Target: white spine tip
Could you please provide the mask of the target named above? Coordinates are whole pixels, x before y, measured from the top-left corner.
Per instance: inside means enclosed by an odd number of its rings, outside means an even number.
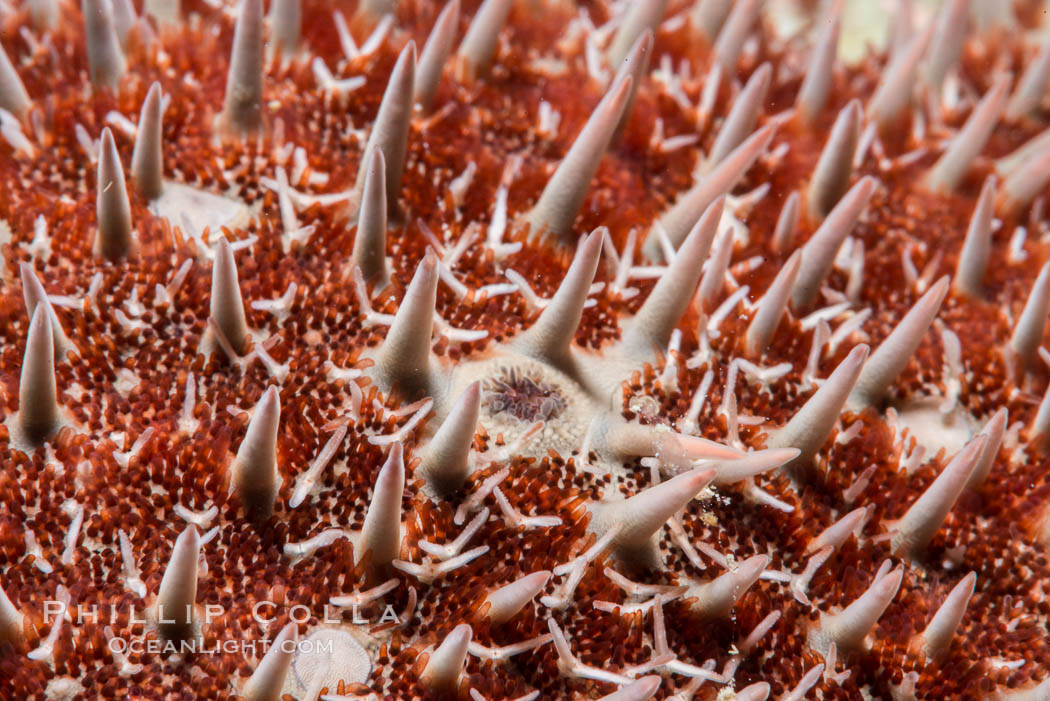
[[[676,249],[680,246],[708,206],[718,197],[729,193],[758,158],[769,147],[775,132],[775,124],[766,124],[746,139],[689,190],[678,198],[675,203],[659,221],[669,240]],[[642,250],[648,258],[655,261],[662,261],[663,257],[659,237],[651,231]]]
[[[132,244],[132,228],[130,206],[122,164],[110,129],[106,127],[102,132],[98,158],[96,210],[98,229],[98,238],[96,246],[99,253],[108,259],[115,260],[130,255]]]
[[[163,185],[162,120],[161,89],[159,83],[153,82],[142,105],[132,159],[131,169],[135,184],[139,192],[146,200],[153,200],[160,196]]]
[[[84,21],[90,80],[96,88],[107,88],[115,90],[126,69],[126,63],[114,22],[111,3],[104,0],[82,0],[81,7]]]
[[[853,170],[853,162],[861,131],[862,121],[862,110],[859,100],[854,99],[843,108],[836,120],[813,173],[808,190],[808,207],[810,216],[818,220],[822,219],[830,213],[847,191]]]
[[[571,374],[570,346],[575,336],[597,268],[604,238],[604,230],[597,230],[584,238],[557,291],[534,324],[515,340],[515,344],[524,353],[550,363]]]
[[[875,190],[876,182],[872,176],[865,176],[854,185],[838,202],[803,247],[800,269],[791,293],[793,306],[797,311],[810,307],[816,299],[820,288],[831,269],[841,246],[866,208]]]
[[[469,624],[460,624],[449,633],[436,649],[432,653],[421,675],[421,682],[430,689],[437,691],[452,692],[457,688],[466,660],[468,649],[474,632]]]
[[[370,154],[376,150],[382,150],[385,172],[385,193],[388,218],[395,219],[400,216],[399,199],[411,125],[416,64],[416,47],[414,41],[410,41],[402,50],[388,80],[378,112],[368,137],[355,183],[355,191],[359,198],[363,196],[366,170],[371,166]]]
[[[500,624],[509,620],[525,607],[533,598],[543,590],[551,575],[551,571],[539,571],[528,575],[488,593],[483,602],[487,607],[485,615],[493,624]]]
[[[703,265],[710,252],[724,208],[724,197],[719,197],[709,205],[678,250],[673,260],[625,331],[622,346],[628,356],[641,361],[652,360],[655,350],[666,348],[672,333],[686,311],[697,287]]]
[[[246,510],[255,519],[266,520],[272,513],[280,481],[276,463],[277,451],[277,440],[280,418],[280,401],[276,387],[269,387],[260,398],[239,448],[234,462],[233,477],[233,486]]]
[[[220,238],[215,253],[212,270],[210,309],[210,316],[233,350],[238,353],[244,353],[250,340],[240,288],[238,274],[231,247],[225,238]]]
[[[769,443],[771,447],[797,447],[801,452],[800,456],[786,466],[787,471],[797,478],[803,477],[816,455],[833,431],[845,404],[863,371],[869,354],[869,347],[863,343],[855,346],[821,386],[783,428],[776,431]]]
[[[407,289],[387,334],[375,357],[375,364],[372,369],[373,377],[385,391],[396,387],[408,395],[424,395],[434,397],[442,391],[436,384],[436,378],[431,368],[431,345],[438,279],[436,255],[429,251],[418,266]]]
[[[810,642],[818,650],[825,653],[834,643],[839,651],[850,652],[861,649],[864,645],[865,639],[875,626],[896,595],[903,578],[903,569],[898,569],[876,578],[864,593],[839,613],[833,615],[823,614],[818,627],[811,633]]]
[[[848,401],[848,407],[858,409],[880,401],[903,371],[920,344],[928,329],[937,315],[949,289],[949,278],[945,275],[927,291],[912,307],[873,353],[865,364]]]
[[[424,46],[415,70],[414,87],[414,100],[424,113],[429,111],[441,79],[444,67],[452,51],[460,16],[460,0],[450,0],[439,15]]]
[[[571,235],[573,225],[583,205],[592,181],[604,154],[620,122],[632,90],[633,80],[632,76],[624,76],[617,81],[598,104],[543,190],[538,201],[527,216],[533,231],[539,234],[549,234],[565,240]]]
[[[402,443],[395,443],[391,446],[390,454],[378,474],[361,533],[359,558],[363,558],[369,552],[371,567],[381,568],[398,558],[401,546],[401,517],[405,478]]]
[[[25,439],[31,444],[38,445],[54,433],[60,425],[61,415],[57,399],[57,387],[55,373],[55,357],[52,325],[45,306],[38,304],[31,318],[27,336],[27,342],[21,370],[19,388],[19,407],[18,422]]]
[[[30,263],[23,262],[18,265],[23,289],[23,297],[27,312],[31,320],[38,304],[43,303],[51,322],[56,362],[62,361],[68,351],[75,348],[66,335],[42,284],[36,275]]]
[[[648,546],[653,535],[676,513],[683,508],[703,489],[712,482],[717,473],[713,470],[695,469],[644,490],[613,507],[617,522],[623,524],[614,541],[618,548],[627,551],[637,550]]]
[[[352,262],[360,268],[365,281],[372,284],[376,290],[385,287],[389,278],[386,255],[387,222],[388,210],[385,177],[385,158],[381,148],[376,148],[368,152],[368,166],[365,171],[357,227],[351,256]]]
[[[991,251],[991,241],[997,183],[995,176],[991,175],[984,182],[973,213],[970,220],[962,250],[960,254],[953,283],[953,289],[958,293],[975,298],[982,298],[984,289],[984,277]]]
[[[598,701],[646,701],[654,696],[661,686],[662,678],[658,675],[649,675],[635,680],[624,685],[617,691],[602,697]]]
[[[222,118],[228,130],[236,134],[245,134],[257,131],[263,126],[263,17],[262,0],[241,0],[235,27],[228,71]]]
[[[921,635],[923,653],[930,660],[942,659],[948,651],[953,637],[962,621],[969,601],[974,591],[976,580],[976,572],[971,572],[958,582],[938,609]]]
[[[472,20],[458,51],[463,77],[471,81],[486,74],[495,58],[498,45],[499,34],[506,23],[513,5],[513,0],[484,0]]]
[[[297,623],[287,623],[271,642],[269,648],[251,676],[242,687],[240,694],[247,701],[279,701],[282,697],[281,691],[292,662],[298,640]]]
[[[190,630],[195,620],[194,607],[196,599],[198,576],[198,564],[200,552],[200,537],[195,527],[191,523],[176,539],[158,591],[155,607],[156,620],[161,633],[169,638],[182,637]]]
[[[422,475],[437,496],[446,497],[458,490],[465,482],[471,471],[470,453],[476,431],[481,401],[480,382],[472,382],[456,401],[449,413],[423,452],[423,457],[417,472]]]
[[[767,555],[756,555],[744,561],[715,579],[694,589],[690,594],[695,599],[690,608],[706,618],[723,618],[730,615],[734,606],[754,584],[771,561]]]
[[[763,682],[758,682],[742,689],[735,694],[734,701],[765,701],[768,697],[771,690],[770,684]]]
[[[21,79],[2,45],[0,45],[0,108],[7,110],[17,117],[21,117],[29,108],[32,103]]]
[[[941,526],[967,484],[988,441],[988,436],[979,433],[951,460],[934,481],[895,525],[891,545],[894,552],[919,557]]]

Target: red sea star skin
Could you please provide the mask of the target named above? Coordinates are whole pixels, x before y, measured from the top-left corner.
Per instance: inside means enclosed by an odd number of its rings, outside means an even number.
[[[4,115],[0,154],[0,337],[0,505],[0,609],[0,698],[261,698],[246,682],[260,660],[240,654],[111,653],[107,638],[159,637],[155,624],[132,621],[155,601],[178,536],[185,550],[201,532],[195,604],[222,606],[223,615],[198,627],[206,645],[275,638],[298,604],[313,614],[295,632],[311,636],[329,600],[393,583],[365,612],[374,623],[343,625],[366,649],[371,670],[324,692],[390,698],[598,698],[623,688],[661,698],[723,698],[729,688],[780,699],[799,686],[806,699],[1049,699],[1050,467],[1037,413],[1049,376],[1038,356],[1020,368],[1006,350],[1047,252],[1043,197],[1015,205],[1008,200],[1009,154],[1045,127],[1044,103],[999,120],[953,192],[930,192],[925,175],[1003,70],[1019,79],[1040,49],[1001,26],[973,27],[943,86],[919,85],[908,110],[868,143],[849,184],[871,175],[878,183],[813,308],[848,301],[828,322],[864,321],[808,366],[817,326],[800,321],[811,309],[789,309],[761,357],[744,350],[753,308],[788,257],[821,226],[803,204],[799,228],[785,241],[773,241],[781,206],[796,189],[803,194],[837,114],[854,98],[868,107],[891,58],[873,52],[855,66],[836,63],[827,102],[809,125],[790,115],[820,23],[785,41],[767,16],[745,32],[707,114],[698,109],[720,53],[687,0],[668,1],[628,122],[601,161],[570,236],[530,236],[526,216],[607,88],[588,70],[588,50],[601,62],[614,10],[603,1],[515,0],[490,67],[471,80],[461,58],[450,58],[429,113],[413,116],[404,174],[386,239],[390,283],[366,302],[356,293],[351,268],[356,202],[295,202],[294,224],[314,231],[291,241],[279,199],[282,178],[309,195],[350,192],[393,65],[410,39],[422,48],[442,6],[426,0],[361,3],[396,6],[387,37],[365,55],[346,58],[333,13],[340,12],[359,46],[377,23],[352,0],[303,0],[299,51],[265,64],[261,131],[243,138],[221,113],[237,12],[231,4],[186,1],[174,26],[143,16],[126,37],[119,89],[91,88],[83,18],[75,3],[60,0],[54,23],[39,23],[27,2],[0,18],[0,40],[32,103],[19,117]],[[777,123],[775,136],[726,202],[740,234],[715,306],[746,285],[748,305],[713,323],[692,304],[679,321],[678,347],[623,351],[622,334],[655,287],[648,279],[621,279],[605,255],[574,339],[583,379],[536,361],[513,342],[541,316],[527,289],[477,294],[516,270],[540,298],[551,298],[565,277],[576,241],[602,225],[620,257],[637,229],[636,267],[650,228],[690,186],[744,83],[767,60],[775,70],[756,126]],[[753,480],[781,509],[743,482],[682,495],[681,532],[699,555],[665,532],[649,563],[600,547],[566,599],[567,564],[603,537],[601,511],[689,466],[662,441],[640,459],[616,451],[629,426],[657,424],[742,449],[764,449],[859,342],[878,348],[909,309],[943,275],[953,275],[985,176],[998,172],[999,211],[980,297],[952,290],[887,397],[847,403],[810,469],[797,481],[774,469]],[[431,415],[405,433],[400,566],[374,567],[360,533],[381,471],[402,469],[385,439],[407,423],[423,397],[383,391],[374,368],[394,314],[430,245],[444,257],[466,236],[477,237],[449,267],[467,295],[444,281],[437,286],[436,312],[451,328],[487,331],[482,339],[440,330],[431,349],[439,367],[461,362],[481,380],[481,423],[472,439],[474,470],[459,489],[438,499],[416,468],[456,396],[436,396]],[[132,180],[133,124],[154,80],[169,98],[162,124],[165,189],[177,183],[238,199],[253,213],[228,227],[251,341],[268,354],[230,361],[209,328],[215,223],[205,239],[189,222],[144,200]],[[973,435],[1002,407],[1010,424],[987,477],[963,491],[926,546],[895,553],[893,527],[951,462],[963,441],[919,455],[914,437],[924,438],[916,403],[954,397]],[[63,425],[41,446],[19,434],[20,386],[30,322],[19,264],[28,263],[50,297],[71,349],[54,363]],[[271,385],[279,391],[278,483],[272,516],[250,518],[231,481],[252,412]],[[95,252],[98,141],[109,125],[127,177],[135,245],[126,258],[107,260]],[[528,426],[496,396],[500,368],[513,374],[526,365],[564,402],[516,412],[548,419],[547,432],[500,454]],[[894,594],[863,644],[841,646],[832,670],[821,623],[870,589]],[[928,660],[920,636],[948,595],[972,571],[975,588],[948,648]],[[488,620],[486,596],[500,587],[548,570],[545,589],[503,624]],[[722,614],[704,583],[766,555],[765,573]],[[418,564],[440,560],[431,544],[450,544],[480,512],[477,529],[460,550],[488,549],[433,581]],[[65,622],[49,654],[45,604],[67,593],[73,606],[99,606],[99,619]],[[296,489],[333,434],[335,451],[313,489]],[[826,553],[827,528],[857,508],[864,518]],[[365,78],[356,90],[325,90],[312,61],[320,59],[337,79]],[[578,663],[607,673],[586,680],[549,640],[562,633]],[[485,238],[504,192],[508,230],[502,242]],[[349,533],[300,557],[296,546],[333,528]],[[1026,28],[1041,20],[1036,2],[1023,2],[1010,20]],[[483,651],[527,641],[543,644],[499,661]],[[251,611],[259,601],[275,602],[276,620],[261,626]],[[591,410],[606,421],[593,436],[572,421]],[[482,3],[462,0],[457,43]],[[737,358],[784,371],[760,382]],[[614,390],[611,411],[591,393],[591,382]],[[401,625],[375,623],[386,605],[403,614]],[[126,571],[121,535],[125,533],[139,578]],[[716,681],[689,684],[708,659]],[[252,305],[278,297],[295,285],[288,305]],[[461,660],[466,623],[475,647]],[[540,119],[542,99],[561,117]],[[675,483],[707,483],[694,471]],[[860,258],[863,284],[849,269]]]

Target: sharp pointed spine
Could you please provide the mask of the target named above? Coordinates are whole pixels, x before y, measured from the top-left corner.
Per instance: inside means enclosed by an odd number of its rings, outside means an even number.
[[[846,541],[868,518],[869,512],[865,506],[853,510],[825,529],[815,538],[809,544],[806,549],[807,554],[817,552],[829,546],[836,550],[842,546]]]
[[[1011,170],[1002,184],[996,199],[996,210],[1006,216],[1017,214],[1043,191],[1050,179],[1050,143],[1046,144],[1039,143],[1038,151]]]
[[[396,386],[408,394],[424,394],[434,397],[437,390],[431,367],[431,347],[438,277],[436,257],[429,251],[418,267],[407,289],[389,330],[375,358],[374,377],[386,391]]]
[[[939,92],[945,78],[958,61],[964,44],[968,23],[968,0],[946,0],[935,22],[929,49],[929,56],[924,74],[927,84],[933,88],[935,92]]]
[[[20,118],[28,110],[32,103],[21,79],[2,45],[0,45],[0,108],[5,109]]]
[[[907,48],[893,57],[888,67],[883,70],[883,79],[868,104],[867,110],[869,118],[877,124],[882,131],[892,127],[894,123],[911,101],[919,62],[929,41],[930,30],[912,38]]]
[[[928,660],[937,660],[943,658],[950,646],[952,640],[965,614],[968,603],[974,591],[976,580],[976,572],[971,572],[958,582],[938,609],[921,635],[923,652]]]
[[[676,254],[673,260],[625,331],[622,346],[634,358],[652,358],[654,348],[665,349],[674,329],[687,309],[698,284],[703,264],[709,254],[724,208],[724,198],[720,197],[711,204],[698,221]]]
[[[624,12],[620,25],[608,49],[607,54],[610,64],[615,66],[623,62],[640,37],[647,31],[655,33],[666,12],[668,0],[633,0]]]
[[[29,263],[21,262],[19,266],[24,302],[28,314],[31,320],[37,307],[42,302],[51,323],[56,362],[60,362],[69,350],[76,350],[65,333],[44,288]]]
[[[1050,306],[1050,263],[1046,263],[1041,270],[1030,292],[1024,308],[1016,325],[1009,344],[1012,369],[1017,377],[1023,377],[1028,368],[1034,359],[1041,344]]]
[[[116,32],[110,3],[105,0],[81,0],[81,7],[84,20],[90,79],[94,87],[116,89],[126,69],[126,61]]]
[[[868,590],[838,614],[822,616],[818,628],[811,635],[811,645],[821,651],[826,651],[833,643],[841,652],[849,652],[862,649],[866,638],[897,594],[903,577],[903,569],[897,569],[874,580]]]
[[[534,232],[555,235],[565,241],[572,232],[572,226],[581,209],[595,174],[623,114],[633,81],[628,75],[612,86],[607,94],[599,103],[543,190],[538,201],[527,216]]]
[[[849,190],[827,216],[822,224],[802,248],[802,259],[799,272],[791,294],[793,307],[798,311],[811,306],[817,297],[820,287],[830,271],[840,247],[868,205],[877,184],[873,177],[865,176]]]
[[[233,349],[238,353],[243,354],[250,340],[239,283],[238,274],[229,242],[224,238],[220,238],[215,253],[212,270],[210,305],[210,317]]]
[[[112,0],[111,4],[114,28],[122,51],[127,51],[129,40],[137,19],[134,6],[130,0]]]
[[[45,306],[38,304],[31,318],[27,336],[27,342],[20,375],[18,424],[26,438],[32,445],[40,444],[56,431],[60,424],[61,415],[57,399],[54,342],[52,326]]]
[[[366,170],[371,162],[370,154],[376,149],[382,150],[384,156],[387,209],[389,218],[396,218],[399,213],[399,199],[411,124],[416,57],[415,43],[411,40],[402,51],[392,71],[375,120],[365,146],[363,158],[357,174],[355,189],[360,198],[364,183]]]
[[[693,11],[692,16],[697,27],[704,36],[712,42],[717,39],[718,35],[726,20],[733,5],[733,0],[699,0]]]
[[[800,451],[795,448],[773,448],[750,452],[739,458],[721,461],[705,466],[716,470],[716,475],[713,481],[714,486],[728,486],[754,477],[781,466],[798,457]]]
[[[978,434],[954,457],[922,495],[918,498],[894,527],[894,533],[891,543],[894,552],[918,557],[939,529],[965,487],[987,443],[987,436]]]
[[[271,642],[267,651],[250,677],[239,694],[247,701],[280,701],[282,689],[293,659],[298,641],[297,623],[289,622]]]
[[[797,230],[800,218],[800,195],[798,191],[793,191],[786,199],[781,209],[770,244],[773,252],[779,253],[789,248]]]
[[[716,60],[733,76],[736,72],[736,66],[741,50],[757,19],[761,8],[757,0],[740,0],[734,4],[719,33],[713,49]]]
[[[443,72],[444,67],[453,49],[460,16],[460,0],[450,0],[439,15],[423,48],[415,70],[414,85],[414,101],[424,113],[429,112]]]
[[[385,184],[385,163],[382,149],[374,149],[369,152],[370,162],[364,174],[357,228],[352,251],[352,263],[360,267],[364,281],[373,284],[374,290],[379,290],[386,286],[389,279],[386,256],[387,216],[388,212]]]
[[[484,0],[474,17],[458,50],[464,76],[469,80],[477,79],[487,73],[495,57],[500,32],[506,23],[514,0]]]
[[[537,595],[543,590],[551,575],[551,571],[539,571],[528,575],[488,593],[483,602],[489,606],[484,614],[493,624],[501,624],[511,619]]]
[[[935,191],[950,192],[956,189],[968,171],[975,158],[980,154],[992,133],[1002,113],[1012,77],[1008,73],[999,76],[985,95],[975,107],[967,121],[950,143],[943,155],[932,168],[927,177],[927,185]]]
[[[653,697],[662,684],[662,678],[658,675],[649,675],[632,681],[624,685],[614,692],[602,697],[597,701],[647,701]]]
[[[132,244],[130,207],[122,165],[110,130],[107,126],[102,132],[97,171],[97,189],[96,210],[98,225],[98,251],[105,257],[112,260],[127,256],[130,252]]]
[[[571,366],[570,350],[598,264],[605,230],[597,230],[586,237],[580,246],[571,265],[554,296],[547,305],[536,322],[523,333],[515,343],[526,354],[550,363],[561,369]]]
[[[719,163],[753,131],[759,116],[762,112],[772,77],[772,66],[768,63],[764,63],[754,71],[744,87],[737,96],[730,111],[726,117],[706,161],[709,166]]]
[[[167,638],[184,638],[192,627],[195,620],[194,608],[196,600],[198,577],[198,564],[200,552],[200,538],[195,526],[191,524],[176,539],[158,591],[155,609],[158,626],[163,636]]]
[[[699,309],[706,312],[715,309],[725,284],[725,278],[729,265],[735,242],[732,228],[728,228],[722,231],[721,237],[717,239],[714,245],[714,250],[705,267],[697,293],[697,301]]]
[[[1015,121],[1036,111],[1041,105],[1050,83],[1050,41],[1044,41],[1036,57],[1029,62],[1017,85],[1016,89],[1008,102],[1005,112],[1007,118]]]
[[[266,520],[272,513],[280,482],[276,464],[278,431],[280,419],[280,401],[276,387],[270,387],[263,394],[256,407],[234,461],[233,486],[247,512],[255,519]]]
[[[161,90],[159,83],[154,82],[149,89],[141,110],[133,153],[131,169],[135,184],[139,192],[145,199],[152,200],[159,197],[163,188],[163,159]]]
[[[785,426],[775,432],[769,443],[770,447],[795,447],[801,451],[800,456],[785,467],[789,473],[799,478],[809,468],[818,452],[832,433],[845,404],[863,371],[869,352],[868,345],[856,345],[821,386]]]
[[[755,314],[748,327],[745,338],[745,350],[752,358],[761,356],[772,340],[786,309],[790,296],[790,291],[794,285],[800,268],[801,258],[801,250],[796,250],[785,263],[769,287],[765,295],[757,302]]]
[[[1030,427],[1030,436],[1031,440],[1035,446],[1042,450],[1046,450],[1050,445],[1050,386],[1048,386]]]
[[[729,570],[710,582],[696,588],[690,595],[697,599],[691,604],[691,609],[706,618],[723,618],[730,615],[733,607],[746,592],[759,578],[769,562],[769,557],[765,555],[756,555],[738,564],[736,568]]]
[[[825,110],[834,77],[833,70],[836,60],[841,23],[839,13],[835,12],[824,24],[813,52],[795,104],[799,117],[803,124],[812,126],[816,120]]]
[[[421,675],[421,682],[427,687],[436,691],[452,692],[457,688],[466,660],[469,645],[473,635],[472,627],[468,624],[460,624],[449,633],[435,650],[431,654],[426,666]]]
[[[424,451],[418,471],[437,496],[447,497],[462,487],[470,473],[469,457],[477,427],[481,400],[480,382],[472,382],[458,399]]]
[[[949,277],[945,276],[932,286],[912,307],[886,339],[881,343],[865,364],[848,401],[849,408],[859,409],[879,401],[904,369],[921,342],[931,323],[938,313],[949,288]]]
[[[17,645],[21,643],[24,637],[23,621],[24,617],[11,601],[5,591],[0,586],[0,644],[7,642]]]
[[[984,291],[984,278],[991,249],[991,240],[994,215],[994,202],[997,185],[996,177],[992,175],[985,180],[974,211],[971,217],[953,281],[953,289],[958,293],[975,298],[982,298]]]
[[[770,684],[765,682],[756,682],[736,692],[734,697],[734,701],[766,701],[771,690]]]
[[[620,550],[636,551],[649,545],[652,537],[673,515],[683,508],[703,489],[713,480],[716,474],[714,470],[695,469],[642,491],[613,507],[617,517],[615,521],[622,524],[622,528],[613,541]]]
[[[822,219],[830,213],[847,191],[853,170],[853,162],[861,130],[862,112],[859,100],[854,99],[839,113],[810,180],[807,198],[809,215],[818,220]]]
[[[384,567],[399,556],[401,543],[401,517],[405,478],[405,471],[403,457],[403,449],[401,443],[394,443],[387,459],[378,474],[361,533],[361,543],[360,556],[371,553],[370,563],[372,567]]]
[[[245,134],[258,131],[263,125],[262,105],[263,97],[263,22],[262,0],[242,0],[235,26],[224,100],[223,119],[227,127],[236,134]]]
[[[292,56],[298,49],[301,37],[302,17],[302,11],[301,0],[274,0],[271,6],[270,23],[275,44],[284,56]]]
[[[637,92],[648,72],[654,41],[652,31],[646,30],[638,38],[623,61],[612,82],[613,85],[630,77],[631,83],[626,101],[612,140],[616,142],[630,120]]]
[[[679,198],[672,207],[659,221],[672,245],[676,248],[680,245],[708,206],[717,198],[728,193],[771,143],[776,126],[769,124],[756,131],[723,160],[705,177]],[[643,251],[648,258],[654,261],[663,261],[663,256],[657,236],[651,232],[646,240]]]
[[[967,488],[976,488],[987,479],[1003,441],[1008,422],[1008,411],[1007,407],[1002,407],[991,417],[978,435],[986,436],[987,442],[967,483]]]

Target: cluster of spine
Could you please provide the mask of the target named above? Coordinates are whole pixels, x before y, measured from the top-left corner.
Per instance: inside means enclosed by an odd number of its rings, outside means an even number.
[[[949,1],[923,21],[902,1],[888,48],[847,66],[837,56],[843,9],[833,1],[794,37],[781,37],[760,0],[629,0],[617,3],[544,0],[322,1],[135,3],[129,0],[27,0],[0,16],[0,336],[0,698],[354,698],[857,699],[1050,699],[1050,394],[1043,336],[1050,305],[1047,102],[1050,50],[1024,38],[1039,18],[1037,4]],[[123,651],[111,641],[137,637],[168,643],[270,640],[266,654]],[[320,662],[281,644],[346,634],[340,653]],[[279,610],[268,624],[253,617],[262,601]]]

